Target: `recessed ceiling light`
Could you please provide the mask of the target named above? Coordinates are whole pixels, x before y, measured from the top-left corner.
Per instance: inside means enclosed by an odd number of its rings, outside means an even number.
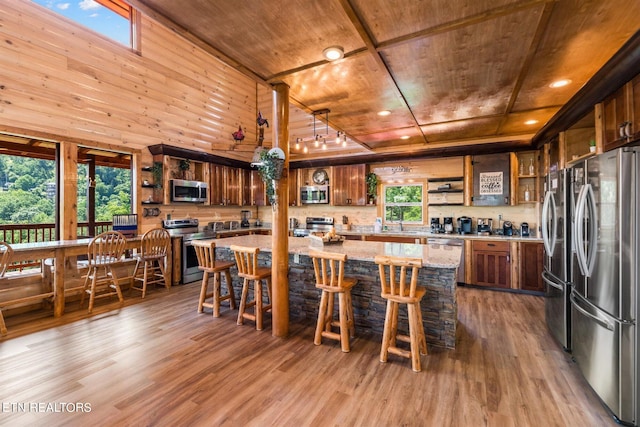
[[[528,120],[524,122],[524,124],[529,125],[533,125],[538,123],[538,120],[532,119],[530,120]]]
[[[323,50],[323,55],[326,59],[330,61],[334,61],[340,59],[344,57],[344,51],[342,47],[340,46],[332,46]]]
[[[401,136],[402,141],[403,140],[406,140],[410,138],[410,136],[408,135],[405,135]]]
[[[554,88],[558,88],[563,87],[571,83],[571,80],[567,79],[563,79],[554,82],[549,85],[549,87]]]
[[[387,110],[383,110],[376,113],[380,116],[387,116],[391,114],[391,112]]]

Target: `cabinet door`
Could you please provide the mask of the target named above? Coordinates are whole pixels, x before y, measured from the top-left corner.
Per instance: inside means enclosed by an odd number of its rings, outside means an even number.
[[[251,170],[251,196],[252,204],[256,206],[266,206],[266,198],[265,185],[260,176],[259,172],[256,170]]]
[[[225,203],[224,186],[225,188],[224,175],[224,166],[213,164],[211,166],[211,172],[210,195],[211,205],[224,205]]]
[[[288,183],[289,181],[289,206],[298,206],[299,193],[298,178],[298,170],[289,170]]]
[[[508,242],[484,242],[473,242],[472,247],[472,258],[473,284],[484,286],[500,288],[510,288],[511,282],[510,253],[508,249]]]
[[[509,153],[475,156],[472,158],[473,175],[473,192],[472,205],[477,206],[491,206],[508,205],[510,196],[510,157]]]
[[[624,144],[625,140],[620,135],[620,127],[625,120],[625,88],[624,86],[617,91],[603,102],[603,148],[606,151],[616,148]]]
[[[639,75],[631,81],[630,86],[631,109],[628,120],[631,122],[631,140],[635,141],[640,140],[640,75]]]
[[[545,287],[541,276],[543,267],[543,243],[532,243],[522,242],[520,245],[520,288],[524,290],[537,291],[543,292]]]
[[[251,178],[251,170],[247,169],[240,169],[240,200],[241,206],[252,206]]]
[[[366,164],[357,164],[359,165],[337,166],[333,167],[332,198],[332,202],[334,206],[354,206],[352,205],[362,206],[366,205],[367,200],[365,179],[366,177]]]
[[[232,167],[225,167],[225,180],[226,188],[225,186],[226,205],[233,206],[240,206],[240,169]]]

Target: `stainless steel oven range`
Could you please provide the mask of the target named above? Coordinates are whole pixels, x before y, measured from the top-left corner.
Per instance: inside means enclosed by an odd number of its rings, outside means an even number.
[[[334,218],[330,217],[306,217],[306,228],[297,228],[293,230],[293,237],[305,237],[309,235],[313,232],[326,232],[330,230],[334,225]]]
[[[191,243],[194,240],[215,238],[216,234],[214,230],[209,230],[199,231],[199,219],[187,218],[185,219],[163,220],[163,227],[168,230],[172,237],[181,237],[181,279],[180,283],[184,284],[201,280],[203,276],[203,272],[198,267],[198,262],[195,250]]]

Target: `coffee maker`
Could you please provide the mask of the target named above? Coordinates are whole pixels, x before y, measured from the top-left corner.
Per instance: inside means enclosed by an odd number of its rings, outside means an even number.
[[[440,233],[441,231],[440,223],[440,219],[436,217],[432,217],[430,221],[430,226],[432,234],[433,233]]]
[[[490,218],[478,218],[477,221],[477,234],[480,235],[488,235],[492,234],[492,219]]]
[[[503,235],[506,236],[512,236],[513,234],[513,226],[511,222],[509,221],[504,221],[503,226]]]
[[[461,234],[470,234],[472,230],[472,219],[469,217],[464,216],[462,217],[457,218],[458,233]]]
[[[248,210],[242,210],[241,213],[241,221],[240,226],[244,228],[249,227],[250,227],[250,224],[249,220],[251,217],[251,212]]]
[[[451,234],[453,231],[453,218],[451,217],[444,217],[444,232],[448,234]]]
[[[520,233],[522,237],[529,237],[530,235],[529,225],[527,222],[523,222],[522,224],[521,222],[521,228]]]

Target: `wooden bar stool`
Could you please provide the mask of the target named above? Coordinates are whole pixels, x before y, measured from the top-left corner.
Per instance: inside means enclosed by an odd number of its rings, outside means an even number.
[[[142,299],[146,294],[147,286],[151,284],[164,284],[165,288],[170,289],[170,284],[165,270],[166,258],[171,238],[169,233],[166,229],[160,228],[154,228],[143,234],[141,241],[141,252],[136,256],[137,260],[133,276],[134,278],[134,284],[131,288],[142,292]],[[139,286],[135,286],[137,282],[141,282]]]
[[[88,272],[85,278],[84,286],[81,301],[82,306],[86,294],[90,295],[88,312],[91,313],[93,308],[95,299],[98,298],[116,295],[121,303],[124,301],[115,269],[117,266],[121,265],[126,243],[126,239],[124,235],[117,231],[108,231],[95,236],[88,246]]]
[[[418,272],[422,265],[422,260],[418,258],[409,258],[386,256],[376,256],[374,262],[378,264],[382,291],[381,297],[387,299],[387,305],[380,357],[380,362],[387,362],[388,352],[411,359],[413,372],[421,372],[420,354],[427,354],[426,340],[420,307],[420,303],[426,292],[426,288],[417,286]],[[409,328],[409,336],[398,333],[398,307],[400,303],[407,304],[407,308]],[[410,344],[410,352],[397,346],[397,341],[402,341]],[[410,282],[408,282],[407,268],[410,268]],[[389,271],[389,281],[387,279],[385,266]],[[399,268],[399,273],[395,270]]]
[[[233,262],[215,261],[215,242],[208,240],[193,240],[192,244],[196,252],[197,257],[200,270],[204,270],[198,306],[198,313],[203,313],[203,307],[212,308],[213,312],[213,317],[219,317],[221,302],[226,300],[230,300],[230,308],[235,309],[236,305],[235,298],[230,271],[230,268],[234,266]],[[221,274],[224,273],[226,286],[228,291],[226,295],[221,295]],[[213,292],[207,293],[210,274],[213,274]],[[212,303],[205,302],[207,298],[212,298]]]
[[[344,265],[347,259],[347,255],[321,251],[311,249],[308,254],[312,259],[315,275],[316,287],[322,291],[314,340],[314,345],[320,345],[323,337],[339,341],[343,352],[350,352],[350,338],[355,336],[353,308],[351,297],[351,290],[357,282],[356,278],[344,278]],[[339,308],[338,321],[334,320],[334,305],[335,295],[338,295],[338,304]],[[332,326],[340,328],[338,333],[332,331]]]
[[[263,313],[271,309],[271,267],[259,267],[257,257],[260,249],[256,247],[248,247],[233,245],[229,248],[234,252],[239,277],[243,278],[243,285],[237,323],[238,325],[242,325],[245,318],[256,322],[256,330],[263,330]],[[268,297],[268,304],[263,304],[262,281],[266,281]],[[254,298],[252,301],[247,301],[250,283],[252,280],[254,283],[254,290],[253,294]],[[254,314],[247,313],[246,309],[254,306]]]

